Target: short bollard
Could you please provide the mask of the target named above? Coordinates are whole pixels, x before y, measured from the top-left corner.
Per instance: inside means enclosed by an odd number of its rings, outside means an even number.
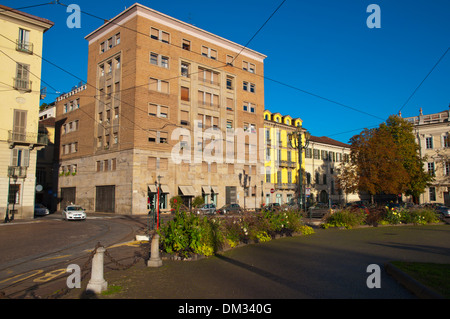
[[[98,294],[107,289],[107,283],[104,279],[103,275],[104,271],[103,266],[105,247],[98,247],[92,261],[92,265],[91,278],[87,286],[86,291],[94,292],[94,293]]]
[[[158,267],[162,266],[162,261],[159,254],[159,236],[157,233],[153,236],[151,244],[151,253],[150,258],[147,263],[147,266],[150,267]]]

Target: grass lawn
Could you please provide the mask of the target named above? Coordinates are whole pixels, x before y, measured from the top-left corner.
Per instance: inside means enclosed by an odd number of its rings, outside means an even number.
[[[440,294],[445,298],[450,299],[450,264],[421,263],[419,262],[405,262],[395,261],[391,263],[415,279],[425,285],[434,290]]]

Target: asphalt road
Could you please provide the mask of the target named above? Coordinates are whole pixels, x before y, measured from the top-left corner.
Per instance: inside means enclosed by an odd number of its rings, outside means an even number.
[[[121,292],[111,295],[111,298],[168,299],[273,299],[404,299],[416,298],[384,271],[384,263],[395,260],[450,263],[450,225],[435,225],[431,226],[403,226],[368,228],[348,230],[330,229],[325,230],[319,229],[313,235],[278,239],[269,242],[237,248],[216,256],[192,262],[164,261],[161,268],[148,268],[142,263],[129,270],[122,272],[110,272],[104,276],[109,284],[121,287]],[[379,265],[381,270],[381,288],[368,288],[366,281],[371,273],[367,272],[367,267],[372,264]],[[73,293],[72,298],[80,297]]]
[[[16,221],[6,224],[0,224],[0,291],[5,292],[8,297],[18,297],[23,292],[32,287],[46,284],[54,279],[68,276],[65,271],[68,265],[72,263],[83,264],[82,260],[87,260],[90,255],[89,251],[93,249],[99,242],[106,247],[116,244],[134,240],[136,232],[146,225],[145,219],[113,215],[89,215],[86,221],[63,221],[60,215],[54,214],[28,221]]]

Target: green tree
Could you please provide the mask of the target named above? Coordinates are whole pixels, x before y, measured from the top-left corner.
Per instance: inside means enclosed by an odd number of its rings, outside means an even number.
[[[419,152],[419,145],[416,143],[413,131],[413,125],[401,117],[395,115],[391,115],[386,122],[380,125],[380,128],[388,130],[392,136],[403,161],[403,165],[409,175],[409,182],[407,190],[405,192],[406,195],[412,195],[416,202],[420,194],[424,192],[426,187],[428,186],[433,179],[433,177],[424,170],[424,165],[426,161],[426,157],[422,158]]]

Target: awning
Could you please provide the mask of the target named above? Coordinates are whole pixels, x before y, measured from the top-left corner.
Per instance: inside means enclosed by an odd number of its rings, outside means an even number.
[[[161,187],[161,192],[164,193],[170,193],[168,185],[162,184]]]
[[[204,194],[210,194],[211,192],[211,191],[210,187],[206,186],[202,186],[202,190]]]
[[[213,186],[211,187],[214,194],[219,194],[219,188],[217,186]]]
[[[157,191],[156,186],[154,185],[148,185],[148,189],[150,193],[156,193]]]
[[[191,186],[179,186],[179,188],[181,192],[184,196],[190,196],[194,197],[195,195],[195,189]]]

